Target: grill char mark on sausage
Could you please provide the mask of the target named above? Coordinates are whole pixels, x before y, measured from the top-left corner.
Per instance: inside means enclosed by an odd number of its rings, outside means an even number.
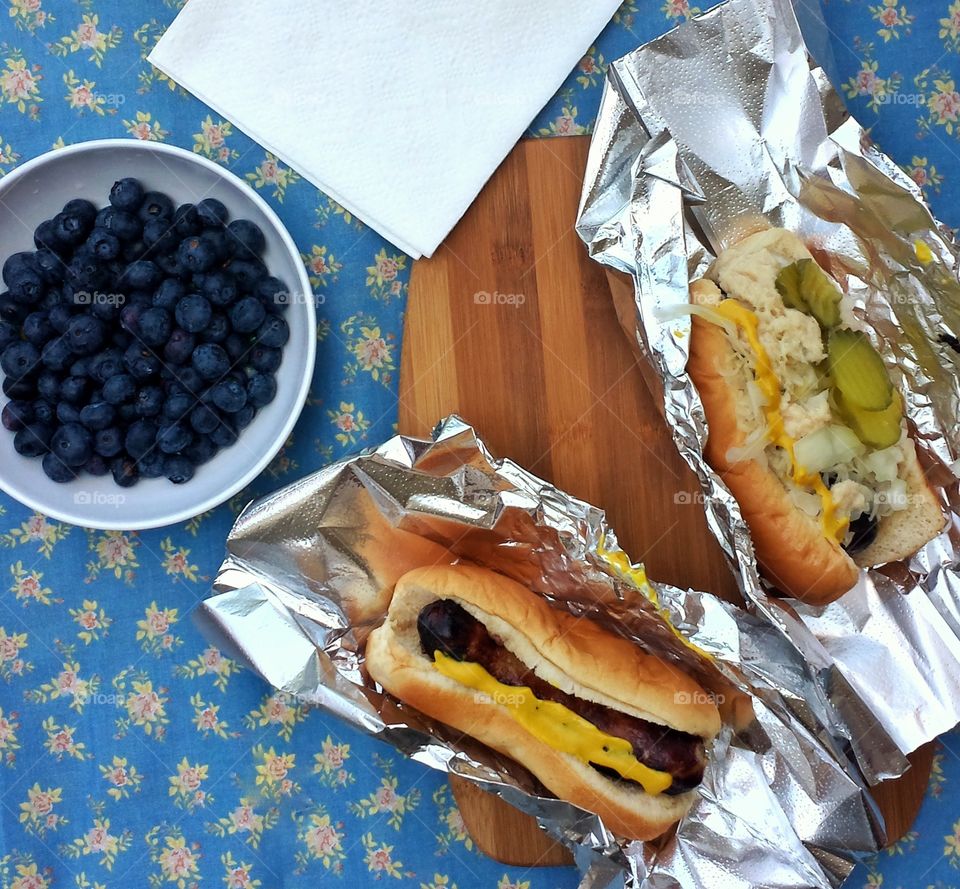
[[[630,743],[638,760],[651,768],[671,773],[674,782],[664,793],[674,795],[687,791],[701,783],[706,760],[703,740],[697,736],[638,718],[563,692],[539,677],[491,635],[485,626],[455,601],[442,599],[425,606],[418,616],[418,629],[422,650],[430,659],[437,650],[456,660],[478,663],[498,681],[506,685],[528,687],[538,699],[559,703],[590,722],[603,732],[625,739]],[[610,770],[593,766],[609,777],[624,780]]]

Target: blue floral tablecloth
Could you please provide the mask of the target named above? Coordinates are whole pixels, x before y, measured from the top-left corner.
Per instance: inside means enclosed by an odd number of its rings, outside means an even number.
[[[327,717],[272,693],[260,680],[204,641],[187,616],[205,594],[223,553],[223,540],[238,510],[251,498],[394,433],[396,386],[409,259],[157,71],[143,59],[183,4],[177,0],[3,0],[0,17],[0,174],[51,148],[88,139],[123,136],[176,143],[225,165],[254,186],[278,211],[299,245],[317,297],[319,356],[308,406],[285,448],[262,478],[223,507],[175,527],[143,533],[94,532],[50,521],[0,496],[0,888],[62,887],[302,887],[380,882],[419,889],[542,889],[577,885],[574,868],[507,868],[480,855],[465,832],[445,779]],[[853,112],[921,186],[944,221],[960,224],[955,201],[960,192],[960,0],[831,0],[824,6],[836,61],[834,76]],[[960,815],[949,785],[960,782],[960,738],[943,737],[921,816],[906,838],[851,877],[850,887],[960,887]],[[628,0],[529,131],[544,137],[590,132],[607,62],[697,11],[684,0]]]

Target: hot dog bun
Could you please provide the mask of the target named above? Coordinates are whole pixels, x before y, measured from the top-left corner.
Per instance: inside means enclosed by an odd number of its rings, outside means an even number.
[[[555,795],[600,815],[611,830],[628,838],[653,839],[681,818],[696,797],[694,789],[674,796],[646,794],[636,783],[611,779],[574,756],[552,748],[522,727],[505,707],[440,673],[421,645],[417,627],[418,616],[425,607],[439,599],[454,600],[484,625],[492,635],[540,678],[567,693],[629,715],[694,734],[708,740],[716,736],[721,725],[717,708],[699,685],[675,666],[639,650],[636,646],[591,622],[551,608],[544,600],[513,581],[484,569],[461,565],[416,569],[399,579],[385,623],[371,633],[366,650],[366,665],[371,676],[393,695],[435,719],[464,732],[524,765]]]
[[[705,459],[718,472],[737,499],[752,536],[757,558],[765,577],[782,592],[813,605],[827,604],[856,584],[860,568],[878,565],[910,556],[944,528],[945,518],[918,462],[915,447],[903,424],[899,477],[906,484],[906,507],[878,518],[874,540],[849,556],[837,540],[825,535],[819,519],[799,510],[780,474],[766,462],[731,455],[731,449],[741,448],[758,426],[743,419],[749,415],[746,379],[736,371],[744,362],[725,329],[700,317],[693,318],[688,371],[700,394],[709,429]],[[713,307],[727,296],[758,310],[761,323],[777,323],[787,334],[796,353],[775,361],[782,384],[792,382],[795,375],[808,374],[814,366],[820,332],[813,319],[785,306],[773,286],[777,270],[792,261],[814,258],[794,234],[776,228],[755,233],[720,255],[709,276],[691,284],[691,304]],[[803,319],[798,332],[789,328],[790,318]],[[857,321],[850,315],[843,322],[856,329]]]

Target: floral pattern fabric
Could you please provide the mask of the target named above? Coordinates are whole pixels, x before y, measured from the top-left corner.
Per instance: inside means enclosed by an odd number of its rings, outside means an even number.
[[[410,259],[147,63],[145,57],[183,3],[178,0],[0,0],[0,175],[45,150],[92,138],[125,137],[179,144],[232,170],[273,204],[297,242],[315,292],[319,315],[317,368],[307,407],[291,438],[263,476],[224,506],[176,526],[149,532],[99,532],[63,525],[0,496],[0,886],[15,889],[130,887],[302,887],[382,883],[419,889],[542,889],[577,885],[574,868],[508,868],[484,857],[473,845],[443,777],[270,688],[201,637],[188,620],[191,609],[208,593],[234,516],[249,499],[394,433],[397,372]],[[945,222],[960,223],[953,199],[960,188],[960,0],[829,0],[825,8],[837,61],[838,85],[854,113],[921,186]],[[854,875],[852,887],[960,887],[960,818],[949,785],[960,782],[960,741],[952,733],[942,738],[922,815],[907,837]],[[589,133],[609,61],[698,11],[685,0],[628,0],[530,128],[533,137]]]

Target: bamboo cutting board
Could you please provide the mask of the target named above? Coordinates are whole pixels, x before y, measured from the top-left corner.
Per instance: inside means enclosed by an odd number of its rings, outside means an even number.
[[[624,283],[607,279],[601,266],[590,260],[573,228],[589,142],[586,137],[520,141],[484,189],[473,206],[432,259],[416,261],[412,271],[401,366],[399,428],[402,433],[427,436],[438,419],[455,412],[474,425],[494,454],[508,457],[577,497],[603,507],[626,553],[645,563],[650,577],[679,586],[705,589],[738,602],[737,588],[719,547],[707,529],[697,479],[680,458],[617,321],[610,289]],[[464,780],[451,779],[466,826],[481,850],[504,863],[526,865],[569,864],[570,856],[537,829],[535,821]],[[892,840],[911,826],[926,788],[932,756],[932,744],[911,757],[915,767],[898,782],[888,782],[878,794]]]

